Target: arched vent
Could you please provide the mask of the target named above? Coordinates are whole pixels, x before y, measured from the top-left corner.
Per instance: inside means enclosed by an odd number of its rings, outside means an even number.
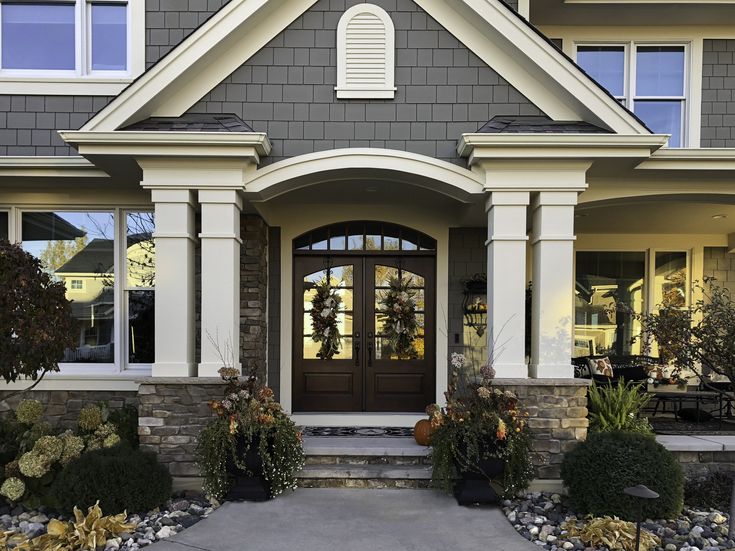
[[[394,81],[394,27],[389,15],[381,8],[372,4],[359,4],[345,11],[339,22],[337,33],[338,60],[337,75],[337,98],[375,98],[390,99],[394,97],[395,90]]]

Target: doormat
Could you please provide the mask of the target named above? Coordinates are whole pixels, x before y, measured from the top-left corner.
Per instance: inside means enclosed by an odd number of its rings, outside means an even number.
[[[302,427],[303,436],[312,437],[407,437],[413,437],[413,429],[401,427]]]

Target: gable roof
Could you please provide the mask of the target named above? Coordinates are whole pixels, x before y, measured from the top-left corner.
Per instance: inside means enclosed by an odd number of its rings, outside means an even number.
[[[641,121],[620,104],[523,18],[500,0],[413,0],[425,11],[553,120],[586,121],[621,134],[646,134],[650,132]],[[114,131],[146,119],[157,117],[180,117],[203,96],[223,80],[314,4],[317,0],[231,0],[178,46],[134,82],[82,127],[80,131]]]

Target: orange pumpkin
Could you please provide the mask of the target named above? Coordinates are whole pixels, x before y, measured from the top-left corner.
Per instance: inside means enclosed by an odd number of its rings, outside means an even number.
[[[433,431],[431,423],[428,419],[421,419],[415,424],[414,431],[414,436],[416,441],[419,445],[426,446],[430,446],[431,438]]]

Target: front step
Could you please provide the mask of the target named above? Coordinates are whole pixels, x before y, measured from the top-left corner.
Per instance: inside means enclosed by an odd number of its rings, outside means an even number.
[[[412,438],[319,437],[305,437],[304,442],[304,449],[306,456],[306,467],[297,475],[300,487],[322,488],[327,487],[375,488],[417,488],[428,487],[431,477],[431,469],[427,456],[430,449],[417,445]]]

